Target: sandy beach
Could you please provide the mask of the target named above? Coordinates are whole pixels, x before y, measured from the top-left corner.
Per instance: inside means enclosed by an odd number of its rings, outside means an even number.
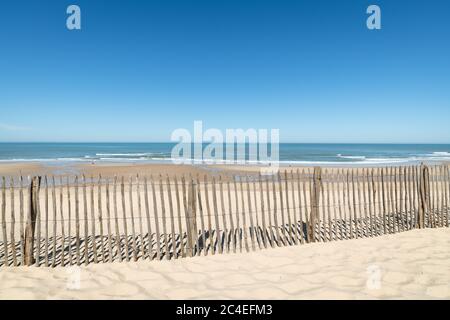
[[[219,255],[181,259],[173,261],[150,261],[112,263],[66,268],[43,268],[29,267],[3,268],[0,272],[0,299],[7,299],[450,299],[450,234],[449,229],[424,229],[370,239],[361,239],[270,249],[249,253]]]

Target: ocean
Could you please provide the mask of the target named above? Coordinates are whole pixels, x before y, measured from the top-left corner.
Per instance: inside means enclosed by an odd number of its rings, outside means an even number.
[[[450,161],[450,144],[318,144],[296,143],[280,143],[279,148],[279,159],[281,164],[321,165],[373,165],[396,164],[407,164],[424,162],[428,163]],[[0,143],[0,162],[43,162],[47,163],[76,162],[145,162],[168,163],[172,161],[171,152],[176,143]],[[247,144],[245,155],[248,160],[249,149]]]

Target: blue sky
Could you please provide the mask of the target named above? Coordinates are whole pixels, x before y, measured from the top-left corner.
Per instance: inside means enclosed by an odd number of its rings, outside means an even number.
[[[179,1],[170,0],[152,1],[81,0],[19,1],[3,2],[0,9],[0,141],[169,141],[171,132],[178,127],[192,129],[194,120],[203,120],[205,128],[280,128],[280,139],[285,142],[363,142],[450,143],[450,24],[448,17],[450,2],[445,0],[397,1],[363,0],[329,1],[320,0],[274,1],[255,0]],[[82,31],[69,31],[66,27],[66,7],[71,4],[80,5],[82,13]],[[371,31],[366,28],[366,8],[371,4],[379,4],[382,12],[382,30]]]

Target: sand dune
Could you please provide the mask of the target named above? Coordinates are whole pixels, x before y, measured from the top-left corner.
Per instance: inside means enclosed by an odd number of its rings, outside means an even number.
[[[448,228],[415,230],[381,237],[312,244],[263,250],[250,253],[219,255],[181,259],[172,261],[147,261],[93,264],[86,267],[42,268],[30,267],[2,268],[0,272],[0,299],[7,299],[232,299],[402,299],[450,299],[450,232]]]

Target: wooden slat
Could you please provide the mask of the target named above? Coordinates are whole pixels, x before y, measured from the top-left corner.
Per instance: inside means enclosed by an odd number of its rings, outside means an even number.
[[[268,220],[267,218],[268,224],[268,234],[269,242],[272,248],[274,248],[276,244],[275,236],[274,231],[274,227],[275,227],[273,222],[272,215],[270,199],[270,194],[269,176],[267,176],[266,179],[266,192],[267,210],[267,214]]]
[[[305,211],[306,209],[306,204],[304,201],[302,204],[302,199],[301,194],[302,190],[301,185],[301,180],[300,173],[299,169],[297,169],[296,174],[296,179],[297,191],[298,203],[299,223],[299,228],[300,244],[304,244],[306,237],[304,233],[304,222],[303,215],[304,217],[303,211],[305,207]]]
[[[49,228],[48,230],[49,222],[49,197],[48,178],[49,177],[45,176],[45,201],[44,206],[45,210],[44,221],[45,239],[44,244],[44,259],[45,267],[48,267],[49,263],[49,234]]]
[[[449,166],[447,165],[444,166],[445,178],[445,206],[446,210],[445,217],[445,226],[449,228],[450,212],[449,204],[450,200],[450,179]]]
[[[157,205],[155,187],[154,181],[152,176],[150,176],[152,190],[152,194],[154,213],[154,217],[156,233],[156,246],[157,251],[156,256],[159,261],[161,258],[160,234],[159,223],[159,218]],[[184,176],[182,180],[183,184],[183,198],[185,193],[184,186]]]
[[[263,242],[264,248],[267,248],[269,240],[267,232],[267,228],[265,216],[266,216],[265,210],[264,199],[264,195],[263,184],[262,180],[263,180],[261,173],[260,172],[258,177],[259,183],[259,191],[261,214],[261,225],[262,223],[261,229],[262,227],[261,237]]]
[[[357,197],[357,187],[355,181],[355,169],[353,168],[351,169],[352,185],[353,213],[354,227],[356,240],[359,236],[358,230],[359,231],[358,225],[359,227],[358,219],[358,215],[360,212],[360,210],[358,210],[358,205],[356,195]]]
[[[439,213],[440,227],[444,227],[445,225],[444,217],[445,199],[445,188],[443,184],[444,175],[443,174],[443,166],[440,164],[437,168],[439,175],[438,185],[439,199],[439,204],[440,208],[439,209]]]
[[[198,207],[198,211],[200,216],[201,232],[201,236],[202,242],[201,246],[198,247],[198,250],[197,254],[200,255],[202,251],[205,256],[206,254],[206,238],[205,233],[206,233],[204,216],[202,199],[201,194],[201,186],[200,181],[198,176],[198,174],[196,178],[197,190],[196,188]]]
[[[291,232],[286,230],[287,229],[286,218],[286,213],[284,205],[283,186],[283,180],[280,171],[278,173],[279,198],[280,200],[281,218],[282,228],[282,232],[284,236],[285,242],[286,240],[285,245],[291,244],[292,240],[292,236]]]
[[[97,245],[96,236],[96,231],[95,227],[96,223],[95,212],[94,188],[94,179],[92,175],[91,177],[90,192],[90,201],[91,221],[91,238],[92,242],[93,254],[94,263],[98,263]]]
[[[223,225],[223,239],[224,247],[226,248],[226,252],[228,253],[230,248],[229,247],[228,231],[226,218],[227,212],[225,208],[224,201],[223,181],[221,175],[219,175],[220,195],[221,210]]]
[[[34,250],[35,244],[35,237],[37,218],[36,220],[37,212],[37,201],[36,199],[41,179],[40,177],[33,177],[31,182],[29,177],[30,184],[28,188],[28,205],[26,227],[25,233],[24,254],[25,265],[30,266],[35,263],[34,259],[34,255],[37,250]],[[7,258],[7,250],[5,253],[5,258]]]
[[[166,260],[170,260],[170,254],[168,240],[167,236],[166,215],[165,201],[164,197],[165,191],[163,185],[163,179],[161,174],[159,177],[160,196],[161,206],[161,218],[163,233],[164,255],[166,259]]]
[[[254,216],[252,213],[252,217],[253,215],[255,219],[255,231],[256,241],[260,250],[263,246],[263,243],[260,225],[259,220],[259,216],[260,212],[258,209],[257,193],[257,189],[256,180],[255,182],[256,177],[254,176],[252,180],[253,199],[254,207]]]
[[[129,196],[129,202],[130,212],[132,239],[133,261],[137,261],[138,257],[138,253],[136,241],[135,221],[134,216],[135,218],[134,211],[133,190],[133,180],[131,176],[130,175],[129,182],[129,188],[128,192]],[[140,212],[137,214],[140,215]]]
[[[142,217],[143,217],[142,205],[141,196],[141,189],[140,187],[141,183],[139,175],[137,173],[136,178],[136,188],[138,207],[138,214],[139,228],[140,250],[141,259],[145,259],[145,251],[144,238],[143,221]],[[174,255],[176,249],[175,245],[174,244],[173,249]],[[171,214],[173,214],[173,210],[171,210]],[[173,241],[175,242],[175,240],[173,237]],[[171,198],[171,193],[170,196]]]
[[[84,224],[84,261],[86,266],[89,262],[89,240],[88,217],[88,213],[87,202],[88,204],[87,197],[86,188],[87,188],[86,184],[86,180],[84,175],[82,175],[83,193],[83,204]]]
[[[318,210],[319,230],[319,241],[328,242],[327,232],[327,228],[326,221],[327,223],[326,215],[327,213],[326,198],[325,186],[326,187],[324,180],[324,176],[326,176],[326,169],[324,169],[323,172],[324,173],[321,179],[320,189],[320,202]],[[321,216],[320,211],[322,211],[322,215]],[[319,218],[321,217],[322,219]]]
[[[71,205],[71,201],[70,182],[70,178],[68,175],[66,183],[66,187],[68,203],[68,238],[69,244],[68,242],[69,258],[69,265],[72,265],[73,263],[72,243],[72,220]]]
[[[122,216],[122,221],[124,234],[125,250],[125,255],[126,261],[130,261],[130,251],[129,247],[128,230],[127,216],[126,212],[125,197],[124,186],[125,188],[124,182],[124,178],[122,175],[121,180],[120,188],[121,194]]]
[[[359,207],[359,211],[362,217],[362,221],[365,223],[362,223],[362,236],[365,237],[369,237],[368,213],[367,204],[366,182],[366,168],[363,168],[359,177],[358,182],[358,196],[360,204],[362,202]],[[362,206],[363,210],[361,208]]]
[[[146,214],[147,224],[148,243],[147,252],[150,261],[153,260],[153,235],[152,231],[150,214],[149,201],[148,184],[147,177],[144,177],[144,202]],[[180,242],[181,240],[181,216],[179,199],[178,194],[178,186],[176,178],[175,179],[175,184],[177,195],[178,211],[178,215],[180,226],[179,225],[180,237]]]
[[[374,212],[374,208],[376,200],[375,198],[374,173],[374,169],[370,167],[370,170],[367,170],[367,183],[368,209],[369,217],[370,235],[371,237],[376,236],[375,223]]]
[[[217,242],[217,248],[215,251],[221,253],[223,252],[222,244],[222,240],[220,232],[220,224],[218,214],[218,204],[216,190],[216,184],[215,179],[213,176],[212,183],[212,190],[213,202],[213,206],[215,221],[215,230]]]
[[[248,231],[246,223],[245,208],[245,202],[243,184],[243,178],[241,175],[240,184],[241,201],[242,221],[243,237],[246,251],[249,252],[248,235]]]
[[[13,261],[13,265],[16,266],[18,265],[16,248],[15,235],[15,195],[14,188],[15,188],[14,184],[14,180],[11,176],[10,181],[10,201],[11,221],[10,227],[11,245],[11,249]]]
[[[4,257],[4,266],[8,266],[9,264],[9,253],[7,243],[8,243],[7,238],[6,214],[6,181],[5,177],[2,177],[2,207],[1,205],[2,211],[2,231],[3,237]]]
[[[19,199],[20,223],[20,234],[21,244],[20,248],[21,252],[21,266],[25,265],[25,246],[24,248],[25,243],[24,224],[24,204],[23,187],[24,189],[23,180],[23,176],[21,175],[19,179]]]
[[[312,235],[310,231],[313,228],[310,224],[309,215],[310,217],[311,212],[307,212],[309,207],[307,202],[308,196],[307,198],[306,189],[311,190],[311,180],[309,179],[307,180],[302,182],[302,186],[303,196],[305,215],[306,229],[306,237],[307,243],[309,243],[313,240],[311,239]],[[302,176],[305,177],[305,172],[303,168],[302,171]],[[308,183],[308,188],[307,186]]]
[[[182,189],[182,193],[183,203],[185,218],[186,229],[187,237],[187,246],[186,251],[189,257],[191,257],[193,252],[193,248],[191,232],[189,220],[189,209],[190,211],[188,200],[186,197],[187,192],[186,187],[186,183],[184,175],[183,175],[181,179]]]
[[[252,250],[255,251],[256,249],[256,241],[254,224],[252,208],[251,201],[251,195],[249,179],[251,178],[247,177],[246,180],[247,193],[248,209],[250,225],[250,233],[252,245]]]
[[[286,169],[284,172],[285,200],[286,198],[286,211],[288,219],[288,229],[291,241],[291,245],[293,243],[298,244],[298,240],[295,235],[295,232],[293,227],[293,223],[290,212],[294,210],[291,210],[291,204],[289,201],[289,193],[290,195],[289,188],[288,174]]]
[[[59,205],[60,203],[59,210],[61,222],[61,255],[60,264],[61,266],[65,266],[65,228],[64,207],[64,200],[63,196],[64,192],[64,185],[62,176],[60,176],[59,181]]]
[[[208,226],[208,227],[209,249],[214,256],[215,252],[215,247],[213,234],[212,219],[212,215],[209,197],[209,185],[206,174],[204,177],[205,197],[206,207]],[[204,250],[206,251],[206,255],[208,254],[208,250]]]
[[[107,178],[106,180],[105,188],[106,190],[106,215],[107,223],[108,243],[108,262],[110,263],[112,262],[114,258],[113,254],[112,233],[111,222],[111,218],[110,197],[110,191],[109,182]],[[99,207],[100,205],[100,199],[99,201]]]
[[[76,245],[76,263],[79,267],[80,263],[80,257],[81,256],[80,249],[80,227],[79,206],[79,192],[78,177],[75,177],[74,185],[75,191],[75,223],[76,231],[75,229]]]
[[[273,198],[273,204],[274,221],[276,233],[276,239],[277,246],[279,246],[283,244],[284,242],[281,236],[280,232],[280,228],[278,220],[277,207],[276,185],[276,174],[272,175],[272,188],[273,194],[272,192]]]
[[[123,260],[121,242],[121,237],[119,229],[118,207],[117,198],[117,176],[114,176],[113,187],[113,193],[114,213],[115,226],[116,244],[116,249],[117,255],[119,258],[119,262],[122,262]]]
[[[235,233],[236,231],[233,216],[232,204],[232,200],[230,181],[227,181],[227,187],[228,203],[229,211],[230,227],[230,231],[231,239],[232,243],[231,244],[233,253],[236,253],[236,237]],[[235,211],[237,215],[237,206]],[[205,252],[206,254],[206,249]]]
[[[326,203],[323,207],[323,211],[324,219],[325,217],[326,218],[328,223],[328,239],[329,241],[333,241],[333,230],[332,226],[333,222],[331,218],[331,208],[330,193],[330,189],[329,174],[327,169],[324,170],[325,176],[325,181],[322,183],[324,192],[323,191],[322,197],[324,198],[323,202],[325,203],[325,195],[326,197]],[[326,230],[325,227],[325,219],[324,220],[324,231]],[[324,236],[326,239],[326,232],[324,232]]]
[[[236,242],[239,242],[239,251],[242,252],[243,250],[243,241],[242,236],[243,238],[242,229],[240,223],[240,217],[241,211],[240,213],[239,206],[238,187],[236,182],[236,178],[234,177],[233,181],[234,187],[235,200],[236,212]]]
[[[172,194],[171,186],[171,182],[169,177],[167,174],[166,179],[167,189],[168,195],[169,209],[170,223],[171,233],[172,247],[173,257],[178,258],[175,234],[175,221],[174,210]]]
[[[335,192],[335,196],[337,200],[337,203],[339,215],[339,228],[340,240],[344,240],[345,222],[345,210],[343,216],[342,212],[342,208],[344,207],[345,202],[343,200],[341,203],[341,199],[340,194],[341,194],[340,190],[344,191],[344,184],[342,180],[343,175],[341,175],[341,170],[338,169],[336,177],[337,179],[336,183],[336,187],[334,188]]]
[[[100,233],[100,243],[101,255],[101,259],[103,263],[106,263],[105,247],[104,234],[103,218],[102,197],[102,179],[100,174],[98,178],[97,193],[97,202],[98,218]],[[108,242],[110,242],[110,227],[108,230]],[[110,223],[110,219],[108,216],[107,218],[107,223],[109,224]],[[109,199],[107,201],[109,202]]]
[[[57,263],[57,250],[56,252],[57,246],[57,202],[55,186],[55,178],[56,177],[52,176],[52,193],[53,213],[53,229],[52,236],[53,240],[52,255],[53,259],[52,260],[52,267],[55,267]]]

